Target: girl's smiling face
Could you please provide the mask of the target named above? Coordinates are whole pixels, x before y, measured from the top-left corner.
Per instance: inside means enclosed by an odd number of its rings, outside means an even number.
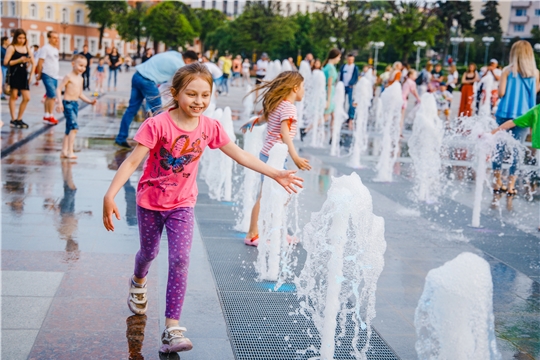
[[[180,110],[189,118],[198,118],[208,106],[210,102],[212,90],[208,82],[204,80],[200,77],[196,77],[182,90],[175,96],[173,90],[173,95],[176,99]]]

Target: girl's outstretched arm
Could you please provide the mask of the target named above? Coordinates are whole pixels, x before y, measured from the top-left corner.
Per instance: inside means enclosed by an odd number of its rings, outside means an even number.
[[[122,164],[115,175],[109,188],[104,197],[103,204],[103,221],[105,228],[109,231],[114,231],[113,213],[119,221],[120,219],[120,213],[115,203],[114,198],[120,189],[127,181],[148,153],[149,152],[149,148],[142,145],[138,144],[130,155]]]
[[[492,130],[491,134],[494,134],[501,130],[505,131],[513,128],[516,126],[513,120],[509,120],[505,122],[497,128],[493,130]]]
[[[283,186],[288,193],[297,193],[296,187],[302,188],[303,179],[294,175],[297,171],[293,170],[278,170],[266,164],[250,153],[243,150],[231,141],[227,144],[219,149],[241,165],[272,178],[282,186]]]

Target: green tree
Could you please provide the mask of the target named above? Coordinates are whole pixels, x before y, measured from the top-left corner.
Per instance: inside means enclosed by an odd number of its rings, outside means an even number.
[[[204,9],[198,8],[194,10],[194,12],[200,23],[201,29],[199,36],[201,43],[201,48],[204,53],[205,49],[205,45],[209,34],[216,30],[218,28],[225,25],[227,19],[224,13],[215,9]]]
[[[270,3],[266,4],[254,3],[247,3],[244,11],[238,18],[220,27],[207,36],[207,44],[221,51],[230,51],[234,53],[246,54],[250,54],[254,51],[261,52],[267,52],[272,58],[281,58],[294,55],[297,49],[295,39],[295,34],[298,27],[293,18],[281,16],[278,11],[278,4]]]
[[[115,20],[119,14],[124,14],[127,10],[127,1],[86,1],[85,3],[89,11],[88,16],[90,21],[99,25],[99,48],[103,47],[102,46],[102,42],[103,36],[105,29],[111,27],[115,24]]]
[[[502,18],[498,11],[498,2],[492,0],[486,2],[481,12],[483,18],[476,20],[475,25],[475,34],[485,36],[492,36],[498,38],[500,38],[502,34],[502,29],[500,25],[501,18]]]
[[[144,24],[149,5],[147,3],[137,2],[135,6],[130,8],[126,13],[117,15],[116,22],[116,29],[121,37],[126,41],[130,41],[137,40],[137,55],[140,54],[141,46],[141,37],[146,36]]]
[[[388,2],[385,7],[379,12],[380,16],[376,18],[373,28],[372,37],[378,40],[384,38],[387,45],[384,51],[394,50],[404,63],[409,60],[409,56],[415,51],[414,41],[422,40],[427,42],[428,46],[433,46],[435,42],[435,38],[442,29],[442,24],[437,15],[437,8],[429,1],[405,1],[401,2]]]
[[[200,29],[200,24],[190,9],[183,4],[178,2],[166,1],[158,4],[150,8],[144,22],[146,30],[155,43],[162,42],[168,47],[176,48],[193,42],[194,38],[198,35],[197,30]],[[195,20],[188,20],[191,11]],[[184,12],[186,8],[190,10],[187,17]]]
[[[439,0],[437,3],[438,10],[437,11],[437,15],[443,25],[441,33],[443,45],[443,59],[447,56],[450,44],[450,38],[458,34],[472,29],[471,23],[473,18],[472,13],[471,1],[459,1]],[[454,22],[456,23],[457,27],[454,27]]]
[[[502,33],[502,29],[500,25],[501,17],[498,11],[498,1],[487,1],[484,6],[481,12],[483,18],[476,20],[474,30],[476,36],[476,40],[479,45],[482,46],[482,37],[486,36],[493,37],[494,41],[489,48],[488,58],[492,57],[500,59],[503,55],[503,44],[501,43]],[[478,51],[476,55],[476,61],[480,64],[484,62],[485,51]]]
[[[372,12],[375,6],[367,1],[357,1],[333,0],[327,2],[322,12],[313,14],[315,19],[314,24],[315,29],[314,36],[318,43],[323,42],[327,42],[328,48],[332,47],[336,47],[345,51],[361,48],[368,44],[372,21]],[[335,39],[335,45],[330,42],[330,38]]]

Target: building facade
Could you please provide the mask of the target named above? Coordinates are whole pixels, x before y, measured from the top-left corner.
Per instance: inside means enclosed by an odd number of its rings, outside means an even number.
[[[254,1],[244,0],[184,0],[183,2],[190,5],[193,8],[215,9],[223,12],[229,17],[233,18],[241,14],[247,3],[254,2],[266,3],[271,0]],[[298,12],[313,12],[324,7],[324,1],[308,0],[272,0],[273,3],[279,3],[282,11],[283,15],[292,15]]]
[[[518,37],[523,38],[531,38],[531,32],[534,28],[538,29],[540,25],[540,1],[512,1],[511,4],[509,22],[507,33],[505,35],[510,38]]]
[[[114,46],[118,48],[119,53],[123,55],[132,54],[137,51],[136,44],[124,42],[113,28],[105,30],[101,48],[99,48],[99,32],[98,25],[88,22],[88,9],[83,1],[36,1],[21,0],[17,1],[0,1],[1,35],[10,37],[13,30],[20,27],[26,31],[29,45],[37,45],[41,47],[47,43],[47,32],[54,30],[59,34],[60,38],[59,50],[61,54],[70,55],[77,51],[82,51],[83,45],[88,44],[90,54],[105,54],[105,49]]]

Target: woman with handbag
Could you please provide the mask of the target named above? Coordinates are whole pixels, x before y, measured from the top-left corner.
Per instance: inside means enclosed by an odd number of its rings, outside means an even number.
[[[23,114],[30,99],[29,85],[31,81],[32,72],[28,71],[29,62],[33,70],[34,67],[34,58],[27,45],[26,32],[22,29],[15,29],[13,36],[13,43],[7,48],[4,61],[4,65],[9,67],[7,74],[6,84],[9,84],[10,90],[9,108],[11,117],[10,126],[16,128],[28,128],[28,125],[22,119]],[[15,117],[15,102],[20,91],[22,98],[17,117]]]

